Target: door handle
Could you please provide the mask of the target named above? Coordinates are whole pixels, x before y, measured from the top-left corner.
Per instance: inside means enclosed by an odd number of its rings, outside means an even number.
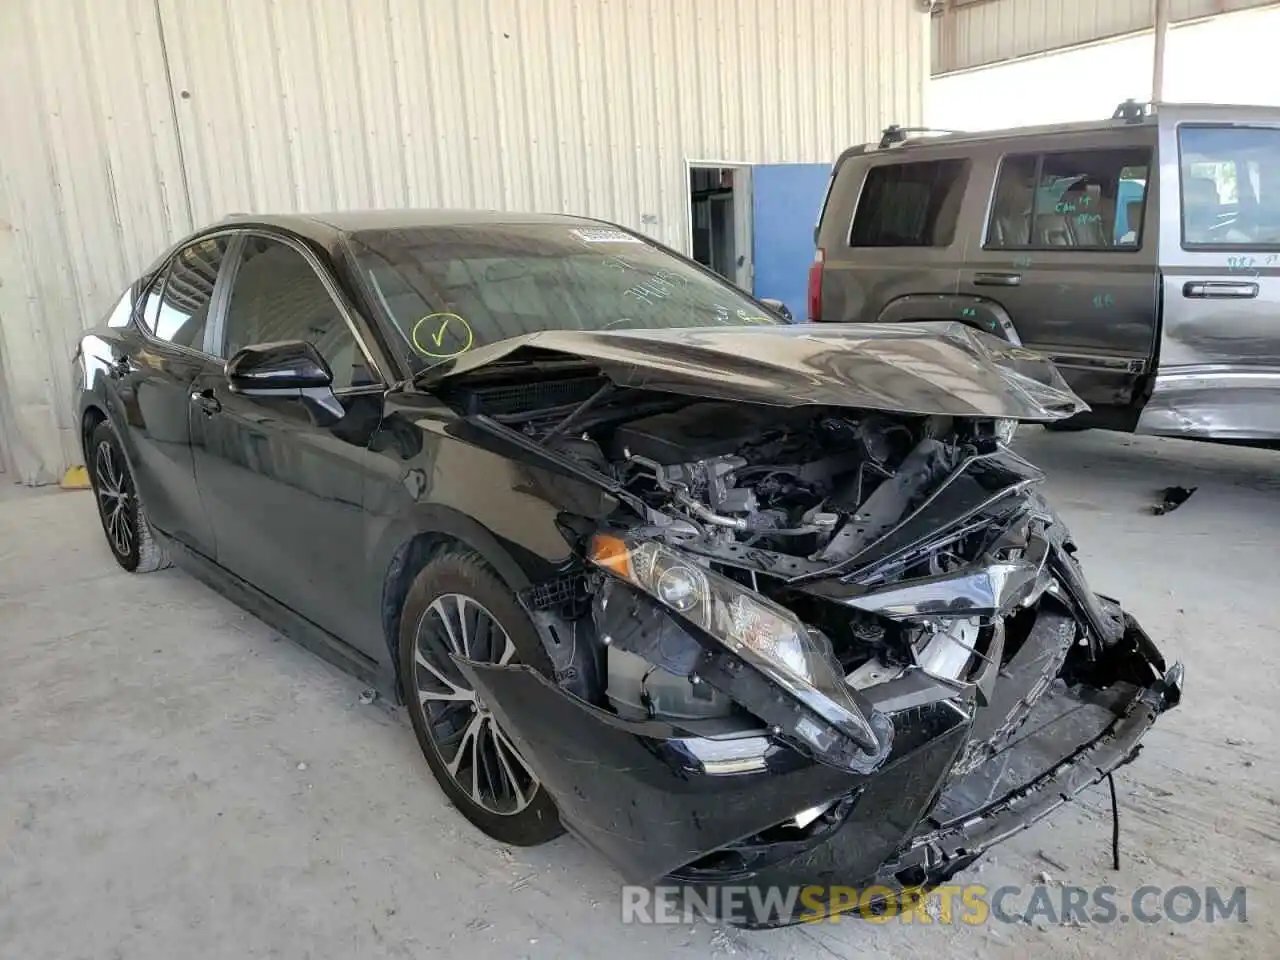
[[[211,416],[219,412],[223,408],[220,402],[216,397],[211,390],[206,389],[204,391],[192,392],[190,396],[192,403],[199,407],[206,416]]]
[[[1252,299],[1257,297],[1259,293],[1259,284],[1255,282],[1241,281],[1205,281],[1201,282],[1186,282],[1183,287],[1183,294],[1185,298],[1198,299]]]
[[[1021,275],[1016,273],[1003,273],[981,272],[974,275],[974,284],[984,286],[1003,286],[1010,287],[1019,286],[1021,282]]]

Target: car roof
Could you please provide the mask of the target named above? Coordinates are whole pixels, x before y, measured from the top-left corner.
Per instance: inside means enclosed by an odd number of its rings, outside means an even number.
[[[580,224],[586,226],[600,226],[600,221],[571,215],[437,208],[389,208],[289,214],[233,214],[217,222],[216,227],[242,227],[265,226],[289,231],[329,248],[344,236],[371,231],[468,226],[528,224]]]
[[[1102,119],[1069,123],[1014,127],[971,132],[951,131],[904,130],[903,133],[923,133],[928,135],[907,137],[889,145],[882,145],[884,141],[852,146],[841,154],[840,160],[859,155],[878,155],[927,147],[951,147],[1001,140],[1122,129],[1137,126],[1155,126],[1162,121],[1176,123],[1190,120],[1202,122],[1280,122],[1280,108],[1253,105],[1190,103],[1160,103],[1138,116],[1120,116],[1119,112],[1128,105],[1122,104],[1117,110],[1117,115]],[[1132,104],[1136,110],[1142,105]]]

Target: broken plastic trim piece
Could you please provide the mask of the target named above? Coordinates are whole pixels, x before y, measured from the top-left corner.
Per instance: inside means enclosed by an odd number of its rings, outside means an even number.
[[[979,617],[1002,616],[1019,607],[1032,603],[1051,585],[1052,579],[1045,567],[1051,545],[1042,535],[1031,535],[1024,557],[1016,560],[990,563],[949,573],[913,580],[845,599],[846,605],[895,620],[929,617]]]

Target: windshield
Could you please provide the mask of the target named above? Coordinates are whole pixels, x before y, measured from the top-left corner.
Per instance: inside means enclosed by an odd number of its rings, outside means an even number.
[[[547,330],[614,330],[784,323],[737,289],[641,238],[617,228],[570,223],[494,224],[357,232],[349,240],[360,277],[419,367],[458,357],[472,349],[515,336]]]

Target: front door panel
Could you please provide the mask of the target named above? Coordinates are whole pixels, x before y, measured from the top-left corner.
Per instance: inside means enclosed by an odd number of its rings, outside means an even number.
[[[1225,439],[1272,440],[1280,438],[1280,254],[1232,255],[1231,259],[1246,266],[1236,269],[1207,265],[1171,269],[1164,278],[1164,315],[1159,368],[1155,386],[1138,422],[1138,432],[1161,435]]]
[[[381,416],[381,393],[366,393],[342,399],[348,414],[335,424],[319,427],[302,401],[295,398],[251,398],[232,393],[221,370],[209,372],[194,384],[190,415],[196,477],[204,502],[218,529],[218,564],[319,626],[375,658],[386,656],[381,636],[367,636],[370,614],[353,601],[363,577],[365,519],[363,511],[364,473],[369,468],[367,446]]]
[[[1273,441],[1280,438],[1280,155],[1280,129],[1269,111],[1232,111],[1239,121],[1229,126],[1196,122],[1196,108],[1186,107],[1184,120],[1161,130],[1162,181],[1160,241],[1164,277],[1162,331],[1156,382],[1138,424],[1138,432],[1187,437]]]

